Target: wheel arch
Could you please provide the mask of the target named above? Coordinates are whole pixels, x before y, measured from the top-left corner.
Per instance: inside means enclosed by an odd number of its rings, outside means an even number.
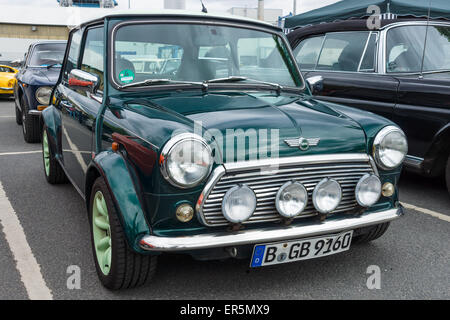
[[[445,169],[446,164],[448,158],[450,154],[450,123],[449,123],[441,129],[435,136],[430,147],[425,156],[422,168],[425,174],[432,176],[437,176],[442,174]]]
[[[138,189],[134,182],[125,159],[117,153],[110,151],[103,151],[96,156],[91,163],[88,168],[85,181],[85,195],[86,207],[89,212],[92,188],[95,181],[98,177],[102,177],[105,181],[112,198],[128,243],[129,247],[138,253],[145,253],[138,244],[139,239],[143,236],[151,233],[151,228],[145,216],[145,212]]]
[[[55,157],[60,160],[62,156],[61,148],[62,150],[60,138],[61,118],[59,113],[54,106],[50,106],[43,111],[40,118],[40,127],[44,129],[44,125],[47,127],[48,133],[49,142],[54,149]]]

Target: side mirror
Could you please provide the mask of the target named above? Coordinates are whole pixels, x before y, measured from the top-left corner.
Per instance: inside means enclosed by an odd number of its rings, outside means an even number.
[[[71,89],[84,92],[88,92],[92,94],[96,93],[100,84],[99,77],[90,73],[77,69],[73,69],[69,75],[69,79],[68,84]]]
[[[310,87],[311,93],[314,95],[322,91],[323,89],[323,84],[324,80],[322,76],[314,76],[306,79]]]

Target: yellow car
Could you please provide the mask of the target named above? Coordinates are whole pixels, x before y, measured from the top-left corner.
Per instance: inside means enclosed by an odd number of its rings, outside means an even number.
[[[4,65],[0,65],[0,97],[2,96],[9,95],[13,95],[14,93],[14,87],[16,80],[15,76],[17,73],[19,71],[11,67]]]

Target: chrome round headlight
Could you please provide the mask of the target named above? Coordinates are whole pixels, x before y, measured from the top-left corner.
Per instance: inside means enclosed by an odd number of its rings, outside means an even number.
[[[377,202],[380,197],[381,193],[381,181],[377,176],[369,174],[365,174],[359,181],[356,186],[355,191],[355,196],[358,204],[364,207],[369,207],[373,205]]]
[[[225,195],[222,202],[222,212],[225,218],[229,221],[235,223],[239,223],[249,219],[254,212],[256,207],[256,196],[252,189],[247,186],[243,185],[241,186],[235,186],[228,190]]]
[[[199,184],[210,174],[213,162],[212,152],[210,147],[204,139],[197,135],[189,133],[177,135],[167,142],[161,153],[161,171],[163,176],[173,185],[182,188],[190,188]]]
[[[325,178],[318,183],[315,188],[313,192],[313,203],[315,208],[321,213],[328,213],[336,209],[339,205],[341,201],[342,197],[342,190],[338,182],[333,179]]]
[[[307,204],[308,196],[307,190],[305,188],[301,183],[295,182],[287,182],[280,188],[276,196],[276,207],[278,212],[283,216],[287,218],[291,218],[301,213],[305,208]]]
[[[49,105],[50,103],[50,99],[52,91],[52,88],[48,87],[41,87],[36,90],[36,94],[35,95],[38,102],[43,105]]]
[[[376,162],[379,167],[383,169],[388,170],[393,169],[399,166],[403,161],[406,155],[408,150],[408,146],[406,137],[402,130],[394,126],[387,126],[381,130],[376,136],[374,140],[373,149],[373,155]]]

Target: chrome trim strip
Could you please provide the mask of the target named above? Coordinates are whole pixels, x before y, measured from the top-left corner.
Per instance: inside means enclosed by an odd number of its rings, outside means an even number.
[[[293,226],[281,226],[264,229],[245,230],[232,232],[215,232],[190,236],[170,237],[160,237],[152,235],[143,236],[139,241],[139,246],[144,250],[158,252],[171,252],[236,246],[279,241],[289,240],[339,232],[374,225],[391,221],[396,219],[403,215],[403,208],[397,208],[378,212],[366,213],[358,217],[350,217],[346,216],[334,219],[325,220],[324,222],[317,221],[313,224],[306,222]]]
[[[207,223],[204,217],[203,212],[203,207],[205,202],[208,198],[210,193],[213,189],[214,187],[223,175],[225,175],[226,171],[223,165],[219,165],[216,169],[215,168],[210,178],[206,184],[197,202],[196,207],[196,211],[198,219],[200,220],[203,225],[207,225]]]
[[[15,88],[6,88],[0,87],[0,90],[11,91],[15,90],[13,89]]]
[[[275,168],[278,166],[308,164],[316,164],[334,162],[332,163],[340,162],[344,162],[358,160],[364,160],[369,161],[369,156],[366,154],[355,153],[351,154],[333,154],[319,155],[303,156],[279,158],[275,159],[271,158],[256,160],[236,162],[226,163],[224,165],[227,173],[232,172],[243,170],[261,169],[262,170],[266,169]]]

